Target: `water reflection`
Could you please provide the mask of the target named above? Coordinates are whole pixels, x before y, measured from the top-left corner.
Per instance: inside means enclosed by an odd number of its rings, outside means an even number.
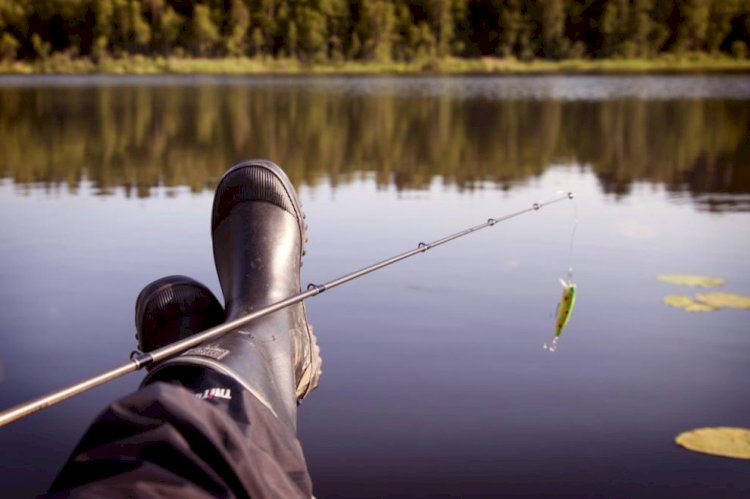
[[[63,188],[76,193],[85,177],[93,181],[99,195],[124,187],[128,196],[148,197],[151,187],[188,185],[195,192],[211,187],[228,165],[248,157],[269,157],[283,165],[295,183],[316,184],[322,176],[344,183],[365,171],[374,172],[380,187],[394,183],[398,189],[423,189],[438,175],[447,183],[471,190],[489,182],[505,189],[539,175],[552,165],[569,162],[591,168],[606,193],[627,196],[636,180],[661,184],[676,192],[689,191],[698,206],[710,210],[750,210],[750,108],[746,100],[681,98],[646,100],[630,96],[596,100],[534,99],[494,99],[482,94],[455,100],[444,94],[415,93],[408,97],[399,93],[320,91],[300,85],[198,85],[0,87],[0,173],[11,177],[21,192],[41,183],[50,192]]]

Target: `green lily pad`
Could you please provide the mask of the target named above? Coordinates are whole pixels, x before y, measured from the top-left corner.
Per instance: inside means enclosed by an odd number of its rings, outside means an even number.
[[[671,306],[684,309],[689,312],[708,312],[716,310],[716,307],[706,303],[699,302],[688,296],[682,295],[672,295],[664,297],[664,303]]]
[[[729,308],[750,309],[750,297],[741,295],[725,293],[703,293],[697,295],[697,300],[702,303],[709,305],[716,308],[724,307]]]
[[[695,287],[716,287],[724,285],[726,281],[723,279],[714,277],[691,275],[658,275],[657,277],[659,280],[673,284]]]
[[[750,459],[750,429],[731,427],[707,427],[696,429],[679,434],[675,439],[675,443],[689,450],[702,453],[719,456],[740,459]]]

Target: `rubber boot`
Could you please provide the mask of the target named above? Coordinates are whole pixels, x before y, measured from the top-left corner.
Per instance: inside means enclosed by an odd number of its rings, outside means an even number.
[[[225,300],[226,319],[231,320],[300,292],[300,268],[306,240],[306,227],[298,198],[290,181],[281,168],[269,161],[252,160],[234,166],[227,171],[217,186],[212,212],[212,232],[215,263]],[[181,365],[203,366],[229,376],[249,391],[278,417],[296,429],[296,406],[318,383],[321,370],[321,361],[315,337],[307,320],[304,305],[300,303],[278,311],[156,366],[152,372],[158,378],[159,370]]]
[[[224,311],[218,300],[205,285],[187,276],[175,275],[158,279],[145,286],[136,299],[135,314],[136,337],[139,351],[148,352],[175,342],[220,324],[224,318]]]

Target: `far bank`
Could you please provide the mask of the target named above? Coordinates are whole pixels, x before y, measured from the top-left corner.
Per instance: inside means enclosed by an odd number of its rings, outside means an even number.
[[[337,74],[341,75],[384,74],[565,74],[588,73],[618,74],[661,73],[691,73],[714,72],[750,73],[750,60],[725,57],[710,57],[704,54],[680,57],[668,55],[653,59],[572,59],[553,61],[541,59],[524,61],[513,58],[501,58],[489,57],[468,59],[460,58],[446,58],[407,62],[370,62],[352,61],[317,63],[306,63],[296,59],[280,58],[189,58],[130,56],[118,58],[104,58],[97,61],[87,58],[73,58],[65,54],[55,54],[44,60],[29,62],[0,62],[0,74],[248,74]]]

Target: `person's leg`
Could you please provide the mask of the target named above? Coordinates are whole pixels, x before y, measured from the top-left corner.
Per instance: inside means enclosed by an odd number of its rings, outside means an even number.
[[[236,165],[227,172],[218,184],[213,204],[212,227],[214,258],[225,301],[226,317],[230,320],[300,292],[300,268],[307,238],[304,216],[294,188],[282,169],[269,161],[253,160]],[[225,375],[241,385],[293,429],[296,428],[296,405],[317,385],[321,370],[319,349],[306,316],[304,305],[300,303],[278,311],[156,366],[146,379],[146,383],[172,376],[168,371],[183,366],[200,366]]]
[[[309,497],[313,490],[300,444],[295,436],[296,404],[317,385],[320,372],[320,356],[302,305],[282,311],[154,367],[139,391],[112,404],[92,425],[49,490],[60,495],[123,496],[183,495],[192,496],[256,496]],[[296,195],[283,171],[271,162],[246,162],[231,169],[220,182],[215,199],[212,228],[216,263],[227,306],[227,318],[233,318],[299,291],[299,271],[306,233]],[[202,298],[191,301],[201,304],[203,312],[194,317],[197,308],[175,306],[157,292],[164,287],[148,285],[138,298],[153,296],[153,312],[164,321],[152,320],[138,324],[161,324],[165,332],[138,326],[141,350],[150,350],[203,328],[195,325],[204,317],[209,328],[218,307],[201,289]],[[137,308],[137,317],[148,317],[149,306]],[[168,317],[167,310],[187,312],[183,317]]]

